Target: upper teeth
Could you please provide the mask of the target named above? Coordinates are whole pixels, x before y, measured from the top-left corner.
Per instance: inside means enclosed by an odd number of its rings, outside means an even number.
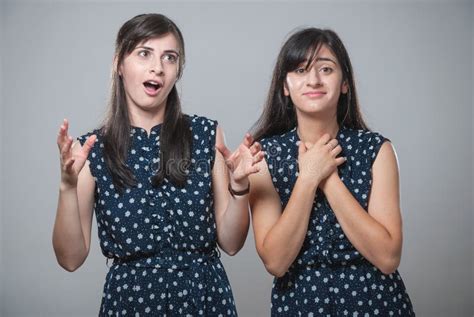
[[[154,81],[148,81],[148,83],[155,85],[159,85],[159,83]]]

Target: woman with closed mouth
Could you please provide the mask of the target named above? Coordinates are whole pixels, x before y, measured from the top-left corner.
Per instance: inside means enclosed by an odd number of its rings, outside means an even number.
[[[343,43],[334,31],[308,28],[294,33],[283,45],[276,64],[266,106],[255,128],[254,139],[259,140],[265,152],[265,159],[258,164],[260,172],[250,176],[252,184],[250,201],[255,239],[257,250],[267,270],[275,276],[271,299],[271,316],[414,316],[413,307],[397,268],[400,262],[402,247],[402,225],[399,196],[399,183],[397,159],[391,142],[380,134],[369,130],[360,113],[351,63]]]
[[[259,146],[248,134],[236,151],[232,152],[225,147],[223,133],[216,121],[197,115],[182,114],[176,83],[182,75],[185,59],[184,42],[180,29],[168,18],[159,14],[143,14],[130,19],[120,29],[117,36],[109,114],[101,127],[80,137],[76,144],[68,133],[69,122],[65,119],[60,128],[57,141],[60,152],[61,178],[58,204],[53,234],[53,246],[59,264],[68,271],[74,271],[81,266],[89,253],[93,210],[96,214],[100,244],[103,254],[112,262],[105,280],[99,316],[138,316],[146,314],[153,316],[232,316],[237,314],[231,288],[221,262],[218,246],[228,254],[233,255],[239,251],[245,242],[249,225],[248,195],[249,189],[249,175],[258,171],[256,164],[264,158]]]

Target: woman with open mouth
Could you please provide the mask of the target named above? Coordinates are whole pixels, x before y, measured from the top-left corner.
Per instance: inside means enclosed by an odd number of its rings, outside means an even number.
[[[221,262],[218,246],[228,254],[233,255],[239,251],[245,242],[249,225],[248,196],[250,184],[247,176],[258,171],[257,164],[264,158],[260,147],[248,134],[235,152],[226,149],[222,132],[216,121],[200,116],[183,114],[175,84],[182,74],[185,57],[183,37],[177,26],[168,18],[159,14],[144,14],[132,18],[123,25],[117,35],[109,113],[101,127],[80,137],[77,145],[68,133],[69,123],[66,119],[60,127],[57,141],[60,152],[61,170],[60,192],[53,235],[53,246],[59,264],[68,271],[73,271],[80,267],[89,253],[93,210],[96,214],[100,244],[103,253],[111,263],[105,282],[99,316],[138,316],[146,314],[153,316],[237,316],[232,290]]]

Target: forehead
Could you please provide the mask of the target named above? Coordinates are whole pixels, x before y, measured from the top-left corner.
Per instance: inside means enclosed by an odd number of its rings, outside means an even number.
[[[316,63],[320,61],[327,62],[333,62],[336,64],[338,63],[336,55],[333,52],[326,44],[322,44],[319,48],[317,48],[315,53],[313,57],[311,56],[311,52],[308,52],[306,58],[308,62],[311,58],[311,63]]]
[[[326,57],[336,61],[337,59],[335,55],[331,49],[325,44],[323,44],[319,49],[315,57],[317,58]]]
[[[153,37],[145,40],[137,44],[137,48],[139,46],[144,46],[152,48],[155,50],[174,50],[178,52],[179,52],[179,45],[177,40],[175,36],[171,33],[167,33],[167,34],[157,37]]]

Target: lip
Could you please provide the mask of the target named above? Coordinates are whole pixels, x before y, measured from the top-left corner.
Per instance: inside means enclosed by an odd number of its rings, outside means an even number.
[[[153,97],[157,95],[161,90],[163,86],[163,82],[159,80],[153,79],[148,79],[147,81],[146,79],[143,83],[144,90],[147,95]],[[150,88],[145,85],[146,82],[150,82],[149,81],[156,83],[159,85],[159,88],[155,90]]]
[[[317,91],[309,91],[311,92],[307,92],[302,95],[309,97],[310,98],[319,98],[325,95],[326,93],[327,92]]]

